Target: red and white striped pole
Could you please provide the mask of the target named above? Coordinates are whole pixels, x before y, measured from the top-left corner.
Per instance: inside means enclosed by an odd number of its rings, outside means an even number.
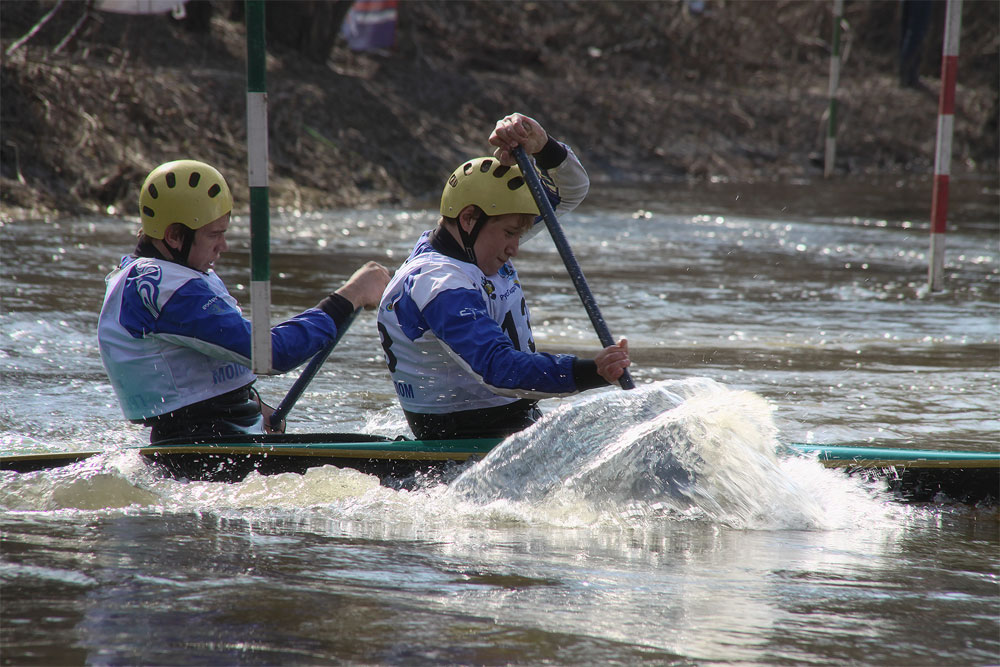
[[[943,286],[943,271],[948,202],[950,168],[954,119],[955,93],[960,36],[962,0],[947,0],[947,10],[943,49],[941,82],[931,214],[930,255],[928,280],[931,291],[940,291]]]

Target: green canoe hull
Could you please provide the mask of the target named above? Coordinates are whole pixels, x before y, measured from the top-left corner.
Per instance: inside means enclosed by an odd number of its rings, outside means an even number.
[[[430,440],[391,440],[378,436],[352,433],[342,434],[321,433],[220,437],[202,441],[171,441],[137,448],[140,454],[161,467],[173,477],[201,481],[238,482],[254,471],[264,475],[291,472],[302,473],[311,468],[326,465],[354,469],[377,476],[387,485],[404,484],[418,474],[441,474],[467,461],[481,459],[501,441],[496,439]],[[827,467],[841,469],[849,474],[877,478],[904,501],[927,502],[945,498],[964,503],[995,503],[1000,493],[1000,453],[792,444],[787,446],[792,453],[815,456]],[[103,452],[74,452],[0,456],[0,469],[27,472],[69,465]]]

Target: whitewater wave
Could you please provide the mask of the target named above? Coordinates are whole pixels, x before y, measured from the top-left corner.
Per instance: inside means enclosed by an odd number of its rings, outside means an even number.
[[[63,468],[26,474],[6,473],[0,477],[0,507],[7,511],[120,510],[128,508],[166,511],[326,510],[333,517],[428,526],[440,523],[537,524],[576,528],[608,524],[640,529],[672,520],[699,520],[741,529],[834,529],[854,527],[887,514],[888,498],[859,480],[824,468],[816,459],[788,452],[779,441],[769,402],[752,392],[734,390],[706,378],[653,383],[627,392],[612,390],[580,397],[547,414],[532,427],[507,439],[479,463],[470,466],[451,483],[403,490],[381,486],[377,477],[331,466],[265,477],[254,472],[238,484],[169,479],[133,451],[111,451]]]
[[[840,528],[855,516],[860,502],[871,513],[883,504],[857,481],[824,469],[817,461],[785,453],[772,417],[772,405],[755,393],[731,389],[708,378],[653,383],[628,392],[612,391],[595,394],[551,412],[532,427],[511,437],[451,484],[448,492],[474,504],[525,503],[544,508],[550,516],[577,517],[589,513],[594,520],[608,519],[629,521],[668,518],[709,520],[738,528]]]

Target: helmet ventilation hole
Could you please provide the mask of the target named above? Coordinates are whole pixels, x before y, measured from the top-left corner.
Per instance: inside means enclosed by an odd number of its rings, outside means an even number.
[[[483,174],[489,172],[492,166],[492,160],[484,160],[480,166],[480,170]]]
[[[524,179],[520,175],[509,180],[507,184],[508,189],[512,191],[516,190],[524,185],[525,183]]]
[[[190,188],[196,188],[200,179],[200,173],[196,171],[190,174],[188,182]]]
[[[165,177],[165,180],[168,187],[172,189],[176,186],[176,177],[174,172],[168,172]]]
[[[149,217],[155,217],[155,213],[153,209],[152,209],[147,206],[143,206],[142,210],[144,215],[148,216]]]
[[[157,189],[154,184],[151,183],[148,187],[147,190],[152,198],[154,199],[158,198],[158,193]]]
[[[494,170],[493,175],[494,177],[499,178],[503,177],[509,170],[510,172],[510,167],[501,165]]]
[[[207,193],[210,198],[214,198],[220,193],[221,189],[218,184],[213,184],[209,189]]]

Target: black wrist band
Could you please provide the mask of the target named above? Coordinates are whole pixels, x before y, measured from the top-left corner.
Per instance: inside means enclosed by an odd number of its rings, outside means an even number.
[[[351,301],[345,297],[336,293],[332,293],[321,301],[317,306],[331,317],[339,330],[348,317],[355,309]]]
[[[567,157],[568,151],[565,146],[550,136],[549,136],[546,143],[541,150],[533,154],[539,169],[547,170],[557,167],[563,163]]]

